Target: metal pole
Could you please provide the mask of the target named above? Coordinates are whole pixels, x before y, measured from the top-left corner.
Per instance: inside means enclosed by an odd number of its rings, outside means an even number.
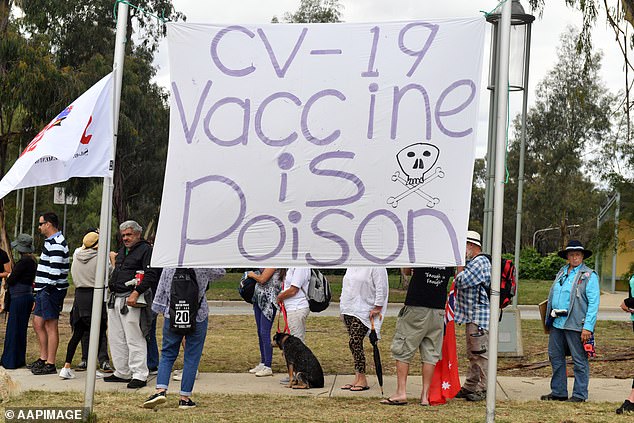
[[[65,234],[66,234],[66,229],[65,231],[66,224],[67,208],[66,197],[65,195],[64,202],[63,221],[62,233]]]
[[[493,196],[494,186],[495,150],[496,128],[494,118],[496,115],[496,88],[498,71],[497,67],[498,59],[498,28],[497,23],[493,25],[492,44],[492,50],[490,68],[493,75],[490,88],[489,127],[486,161],[486,183],[485,188],[483,230],[482,232],[483,244],[483,250],[486,254],[491,252],[491,234],[493,210]]]
[[[37,187],[34,187],[34,196],[33,201],[32,218],[31,237],[34,238],[36,223],[36,215],[37,195]]]
[[[517,275],[517,290],[519,290],[520,257],[521,247],[521,234],[523,206],[523,188],[525,176],[524,175],[526,136],[526,123],[528,96],[528,87],[531,37],[531,24],[526,26],[526,34],[525,45],[526,59],[524,65],[524,71],[522,112],[522,122],[520,148],[518,179],[517,209],[516,216],[515,251],[514,258]],[[513,306],[517,306],[518,302],[518,297],[517,292],[513,299]]]
[[[615,213],[615,218],[614,241],[614,247],[612,259],[611,286],[611,292],[614,293],[616,286],[616,267],[617,263],[618,243],[618,231],[620,212],[620,192],[617,192],[616,196]]]
[[[498,331],[499,300],[500,294],[501,256],[503,221],[506,140],[507,136],[508,94],[511,16],[511,2],[507,1],[502,6],[502,11],[499,29],[499,59],[498,78],[496,84],[497,89],[496,138],[496,154],[493,222],[491,290],[490,303],[488,377],[487,381],[486,422],[495,422],[495,408],[497,377]]]
[[[17,238],[18,232],[18,221],[19,217],[20,201],[20,196],[21,190],[19,189],[17,190],[16,191],[16,200],[15,213],[14,234],[14,239]]]
[[[23,233],[24,210],[25,204],[25,189],[22,189],[21,201],[20,212],[20,221],[19,232],[22,233]]]
[[[84,420],[88,420],[93,408],[100,326],[104,296],[103,291],[107,268],[109,240],[111,231],[112,204],[113,182],[112,177],[104,177],[103,184],[100,220],[100,241],[92,308],[91,325],[84,404]],[[114,75],[113,100],[113,145],[111,161],[111,168],[114,169],[114,162],[116,155],[116,150],[122,81],[128,16],[129,8],[125,2],[119,2],[113,68]]]

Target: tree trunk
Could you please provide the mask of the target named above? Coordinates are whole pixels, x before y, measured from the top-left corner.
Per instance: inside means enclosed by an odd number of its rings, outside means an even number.
[[[5,33],[7,32],[8,24],[10,13],[10,7],[9,0],[0,0],[0,38],[3,38]]]

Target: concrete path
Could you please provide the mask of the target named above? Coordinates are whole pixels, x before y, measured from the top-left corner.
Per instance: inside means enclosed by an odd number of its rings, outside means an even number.
[[[244,373],[201,373],[194,387],[194,393],[225,394],[245,394],[262,393],[289,396],[342,397],[355,397],[378,398],[382,396],[375,375],[367,375],[371,389],[363,392],[350,392],[339,387],[354,380],[354,375],[327,375],[325,379],[325,387],[321,389],[299,390],[289,389],[279,383],[284,374],[260,378],[246,372]],[[498,377],[498,386],[496,398],[501,401],[513,400],[520,401],[539,400],[540,396],[550,392],[550,378],[530,377]],[[77,378],[72,380],[62,380],[56,375],[35,376],[27,369],[5,370],[19,385],[20,390],[41,390],[59,392],[71,390],[84,392],[86,372],[76,372]],[[631,390],[631,380],[592,378],[589,387],[589,401],[598,402],[621,402]],[[97,396],[102,392],[112,391],[131,392],[124,383],[107,383],[97,378],[96,385]],[[421,376],[411,376],[408,380],[408,396],[413,402],[421,395]],[[394,394],[396,387],[396,376],[385,376],[384,381],[384,397]],[[155,390],[156,376],[151,376],[147,387],[138,390],[140,403]],[[176,394],[181,382],[170,381],[171,391]],[[573,379],[569,379],[569,391],[571,394]]]

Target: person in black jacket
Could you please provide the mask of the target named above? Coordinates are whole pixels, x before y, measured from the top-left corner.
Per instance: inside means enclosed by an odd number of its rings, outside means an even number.
[[[633,322],[633,330],[634,328],[634,298],[633,294],[634,288],[634,276],[632,276],[629,283],[629,297],[625,299],[620,306],[622,310],[631,314]],[[628,397],[620,407],[616,410],[616,414],[621,414],[634,412],[634,382],[633,380],[632,389]]]
[[[147,305],[151,303],[151,292],[149,278],[142,277],[143,273],[137,276],[137,272],[150,270],[150,262],[152,251],[151,245],[141,237],[142,228],[137,222],[130,220],[122,223],[119,227],[124,246],[116,253],[110,252],[110,258],[114,269],[109,281],[110,298],[108,302],[108,320],[109,334],[108,338],[115,371],[111,376],[104,378],[104,382],[126,382],[129,389],[135,389],[145,386],[149,372],[147,365],[147,347],[146,336],[142,327],[149,313],[149,321],[151,321],[151,311]]]
[[[35,279],[37,264],[33,255],[33,238],[26,234],[21,234],[10,245],[20,253],[21,257],[6,280],[11,298],[3,352],[0,362],[5,369],[16,369],[26,365],[26,352],[28,324],[34,301],[33,294],[33,284]]]

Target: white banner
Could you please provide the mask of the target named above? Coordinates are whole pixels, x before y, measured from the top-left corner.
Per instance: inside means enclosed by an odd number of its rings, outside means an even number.
[[[72,177],[104,177],[112,174],[113,113],[113,87],[112,72],[89,89],[58,115],[29,143],[13,166],[0,181],[0,199],[15,189],[45,185],[65,181]]]
[[[158,231],[152,261],[153,266],[312,267],[452,265],[463,263],[469,214],[484,40],[485,19],[475,18],[368,24],[314,24],[220,25],[168,23],[168,38],[172,92],[169,149]]]

